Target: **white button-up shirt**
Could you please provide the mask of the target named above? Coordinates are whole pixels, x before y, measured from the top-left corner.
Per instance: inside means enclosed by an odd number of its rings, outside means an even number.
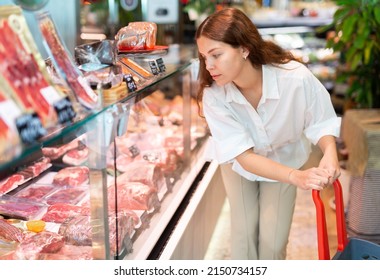
[[[331,102],[330,95],[326,89],[307,67],[295,61],[277,67],[269,65],[262,66],[263,79],[262,96],[256,111],[232,82],[223,86],[213,85],[204,89],[203,104],[205,116],[212,135],[206,151],[206,158],[217,160],[220,164],[232,162],[234,170],[249,180],[256,180],[273,181],[258,176],[243,169],[234,158],[250,148],[256,153],[288,166],[298,168],[302,166],[307,160],[311,151],[311,143],[316,144],[320,138],[326,135],[331,135],[338,137],[340,132],[341,118],[337,116]]]

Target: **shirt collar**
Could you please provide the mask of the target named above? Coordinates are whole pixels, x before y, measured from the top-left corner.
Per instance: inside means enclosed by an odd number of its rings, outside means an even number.
[[[260,102],[265,102],[266,99],[279,99],[279,94],[275,67],[267,65],[263,65],[263,94]],[[234,83],[230,82],[224,86],[225,97],[225,101],[230,103],[233,102],[240,104],[246,103],[246,100]]]

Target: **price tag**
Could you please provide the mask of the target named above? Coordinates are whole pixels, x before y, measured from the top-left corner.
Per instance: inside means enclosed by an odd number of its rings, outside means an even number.
[[[140,154],[140,150],[139,149],[136,145],[133,145],[129,147],[129,151],[131,152],[131,157],[134,158]]]
[[[75,116],[76,116],[76,112],[74,110],[71,102],[68,96],[54,103],[54,107],[57,113],[58,117],[59,123],[63,124],[67,122],[72,121]]]
[[[158,58],[156,61],[157,64],[160,72],[162,73],[166,71],[166,67],[162,58]]]
[[[135,91],[137,90],[137,86],[131,74],[126,74],[128,75],[124,75],[124,79],[127,85],[128,91],[131,92]]]
[[[28,144],[30,144],[34,142],[41,137],[45,135],[46,135],[47,132],[45,128],[43,128],[42,124],[40,119],[36,113],[31,113],[33,114],[25,114],[17,118],[16,119],[16,126],[19,133],[21,139],[23,143]]]
[[[151,71],[154,75],[158,75],[160,72],[160,70],[159,70],[155,61],[149,61],[149,64]]]

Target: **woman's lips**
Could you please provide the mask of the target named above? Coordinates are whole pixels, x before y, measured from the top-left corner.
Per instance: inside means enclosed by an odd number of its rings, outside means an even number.
[[[211,75],[214,80],[215,80],[222,75]]]

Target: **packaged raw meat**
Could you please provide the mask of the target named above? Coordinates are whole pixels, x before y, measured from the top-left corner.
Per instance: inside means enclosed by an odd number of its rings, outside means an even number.
[[[42,154],[47,157],[53,160],[57,159],[61,157],[69,151],[73,149],[80,148],[84,147],[87,138],[86,134],[83,134],[66,144],[56,147],[43,147],[42,150]]]
[[[15,120],[21,115],[21,111],[14,101],[3,91],[0,81],[0,163],[10,160],[17,152],[16,146],[20,143],[20,138],[17,129],[15,125],[16,121]]]
[[[57,172],[53,179],[53,185],[58,186],[77,187],[85,184],[88,183],[89,179],[89,168],[85,166],[76,166],[74,167],[68,167],[64,168]]]
[[[157,191],[154,188],[139,182],[118,181],[117,188],[117,193],[115,194],[116,189],[115,185],[111,185],[108,189],[108,205],[110,209],[114,211],[116,206],[118,211],[121,210],[141,210],[152,211],[156,210],[160,208],[160,204]]]
[[[49,13],[45,12],[38,15],[39,26],[45,43],[47,52],[49,53],[57,71],[65,80],[76,96],[79,102],[87,109],[93,109],[97,106],[98,100],[97,94],[93,91],[76,65],[75,66],[74,60],[71,56],[60,37],[53,21]]]
[[[63,247],[64,243],[64,237],[56,233],[47,231],[43,231],[38,233],[28,236],[21,241],[15,252],[16,258],[22,260],[34,260],[38,259],[38,255],[41,253],[55,253],[59,251]]]
[[[89,193],[89,188],[87,187],[65,188],[64,186],[64,188],[60,188],[46,197],[44,199],[48,205],[53,205],[59,203],[64,203],[76,205],[77,204]]]
[[[86,147],[80,147],[82,148],[77,148],[70,150],[63,155],[62,161],[68,165],[77,166],[84,164],[87,160],[88,159],[89,149]]]
[[[62,100],[66,98],[66,94],[54,85],[48,74],[45,64],[32,36],[20,7],[16,6],[2,6],[0,10],[0,75],[11,90],[10,93],[19,106],[23,108],[22,111],[31,111],[36,112],[45,127],[54,125],[59,121],[55,105]]]
[[[164,175],[160,167],[154,163],[143,160],[134,161],[122,166],[118,164],[116,165],[119,171],[124,172],[117,177],[117,182],[121,182],[120,183],[128,181],[131,182],[139,182],[149,186],[157,191],[161,190],[165,185],[165,180]]]
[[[25,235],[21,229],[9,223],[4,219],[0,219],[0,237],[6,240],[10,241],[14,241],[21,242],[23,239]]]
[[[32,220],[37,219],[46,211],[47,207],[45,204],[30,201],[26,199],[20,198],[16,198],[12,196],[6,195],[2,195],[0,198],[0,214],[6,217],[19,219],[24,220]]]
[[[33,201],[42,202],[43,198],[51,193],[56,191],[57,189],[58,188],[53,185],[35,184],[31,184],[22,190],[13,195],[15,197],[20,198],[24,198]]]
[[[111,250],[115,255],[116,251],[116,232],[119,236],[118,242],[119,248],[119,253],[124,247],[129,251],[132,249],[125,246],[130,246],[130,239],[135,227],[139,221],[139,219],[134,211],[119,211],[117,217],[112,213],[109,218],[109,229]],[[91,216],[76,216],[68,219],[60,226],[58,233],[65,237],[65,243],[67,244],[79,246],[92,246],[92,239],[93,225],[97,223],[91,223]],[[118,222],[118,228],[116,231],[116,219]]]
[[[48,208],[46,212],[41,219],[46,222],[63,223],[65,220],[74,216],[83,215],[90,215],[90,210],[88,206],[82,206],[74,205],[63,203],[56,203],[58,204],[50,205]]]
[[[0,181],[0,196],[9,192],[16,188],[22,184],[26,182],[25,178],[23,175],[19,174],[15,173],[17,174],[13,174]]]
[[[139,50],[146,50],[153,49],[156,45],[157,25],[152,22],[130,22],[128,25],[120,29],[116,34],[115,39],[117,43],[117,47],[120,51]]]

